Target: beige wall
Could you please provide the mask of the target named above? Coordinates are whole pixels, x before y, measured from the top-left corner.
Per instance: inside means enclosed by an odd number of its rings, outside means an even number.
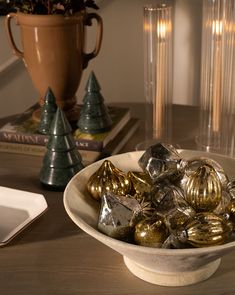
[[[102,88],[102,94],[107,102],[144,102],[143,79],[143,61],[142,8],[146,1],[140,0],[99,0],[101,8],[98,13],[102,16],[104,23],[104,37],[101,51],[98,57],[90,63],[89,67],[85,70],[78,93],[78,102],[81,104],[85,86],[90,71],[94,70]],[[175,39],[174,52],[174,85],[173,102],[181,104],[198,104],[199,87],[200,53],[201,19],[201,0],[176,0],[174,41]],[[0,117],[14,113],[20,112],[37,100],[37,94],[34,88],[22,62],[15,63],[10,67],[5,67],[13,56],[6,41],[3,23],[3,18],[1,18],[0,31]],[[91,49],[94,43],[95,36],[94,29],[89,29],[88,34],[88,49]]]
[[[27,72],[24,66],[22,61],[20,61],[13,56],[6,39],[4,24],[4,18],[0,16],[0,117],[21,112],[33,104],[36,100],[38,95],[32,84]],[[19,42],[18,37],[19,35],[17,30],[15,30],[15,34],[17,43]]]

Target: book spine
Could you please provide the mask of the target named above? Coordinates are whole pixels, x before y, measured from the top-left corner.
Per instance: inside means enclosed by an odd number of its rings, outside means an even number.
[[[34,145],[21,143],[5,142],[0,142],[0,152],[12,153],[36,156],[44,156],[47,150],[45,146],[39,145]],[[80,154],[82,158],[83,163],[86,165],[92,163],[97,160],[101,157],[101,152],[95,151],[91,151],[81,150],[77,149]]]
[[[12,133],[10,132],[1,131],[0,134],[0,141],[3,142],[9,142],[18,143],[31,144],[36,145],[45,146],[48,140],[48,137],[44,135],[40,134],[34,135],[33,136],[29,134]]]
[[[21,143],[35,145],[44,146],[47,144],[48,140],[48,136],[40,134],[35,135],[35,133],[33,136],[29,134],[12,133],[10,132],[1,131],[0,134],[0,142],[4,142]],[[80,140],[75,140],[76,145],[79,149],[83,150],[98,151],[102,151],[103,147],[102,142],[88,140],[82,139],[78,139]]]
[[[29,155],[40,156],[44,156],[46,151],[46,147],[44,146],[36,145],[24,144],[9,142],[0,142],[0,151],[2,152],[13,153]]]
[[[80,140],[75,140],[76,145],[78,149],[82,150],[95,151],[100,151],[98,152],[102,151],[103,147],[103,143],[101,142],[88,140],[82,139],[78,139]]]

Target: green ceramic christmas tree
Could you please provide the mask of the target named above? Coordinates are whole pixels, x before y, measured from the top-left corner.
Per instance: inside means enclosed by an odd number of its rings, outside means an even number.
[[[42,106],[42,111],[40,120],[38,130],[39,133],[48,135],[49,133],[50,127],[57,109],[56,100],[54,95],[50,87],[49,87],[46,93],[43,108]]]
[[[99,84],[93,71],[92,71],[89,77],[86,87],[86,93],[83,99],[83,106],[82,106],[79,118],[77,125],[80,130],[85,133],[95,134],[105,132],[110,130],[112,126],[112,121],[108,112],[108,110],[104,103],[104,99],[100,92],[101,89]]]
[[[82,163],[82,159],[79,153],[74,140],[71,132],[72,130],[70,125],[63,111],[58,107],[56,113],[52,122],[49,134],[49,140],[47,144],[47,150],[43,160],[43,165],[40,172],[40,182],[45,185],[53,189],[58,190],[64,190],[64,189],[71,178],[79,171],[84,167]]]

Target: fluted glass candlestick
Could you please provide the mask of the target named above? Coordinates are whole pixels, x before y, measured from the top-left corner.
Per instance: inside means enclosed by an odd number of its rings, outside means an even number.
[[[235,93],[234,89],[235,77],[235,0],[203,0],[203,19],[202,42],[201,73],[201,86],[200,109],[200,122],[199,133],[196,139],[199,148],[203,150],[215,152],[233,156],[234,150],[234,123]]]
[[[148,5],[144,7],[144,21],[143,25],[144,33],[144,70],[145,74],[144,79],[144,83],[146,107],[146,117],[145,140],[140,146],[145,148],[152,143],[161,141],[166,142],[170,142],[171,132],[171,117],[172,95],[172,78],[173,74],[172,61],[172,28],[173,8],[171,4],[161,1],[154,5]]]

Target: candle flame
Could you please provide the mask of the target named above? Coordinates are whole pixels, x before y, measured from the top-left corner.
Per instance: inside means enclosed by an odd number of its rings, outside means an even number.
[[[218,20],[214,20],[212,23],[212,34],[217,36],[221,36],[223,28],[223,24],[222,21]]]
[[[162,39],[165,39],[167,30],[167,24],[163,21],[159,21],[161,22],[157,23],[157,36]]]
[[[167,22],[164,20],[158,20],[156,26],[156,33],[158,38],[162,40],[165,40],[167,36],[167,33],[171,31],[171,23]],[[148,32],[153,33],[154,28],[153,24],[148,22],[144,22],[144,23],[143,27],[145,32]]]

